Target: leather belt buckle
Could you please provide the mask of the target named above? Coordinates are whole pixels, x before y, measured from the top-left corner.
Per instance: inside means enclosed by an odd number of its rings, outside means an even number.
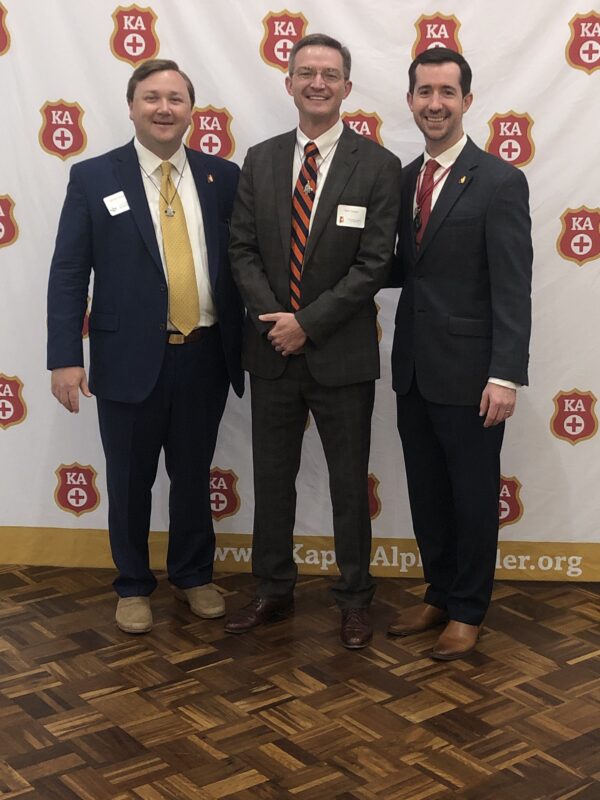
[[[167,337],[167,344],[181,345],[190,342],[198,341],[208,329],[203,327],[199,327],[195,329],[193,329],[187,336],[179,332],[169,331]]]

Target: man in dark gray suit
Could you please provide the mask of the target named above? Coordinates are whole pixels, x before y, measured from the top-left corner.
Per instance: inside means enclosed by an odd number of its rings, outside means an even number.
[[[522,172],[476,147],[463,131],[462,118],[471,105],[471,71],[463,56],[441,47],[425,51],[416,58],[409,69],[408,104],[425,139],[426,152],[404,169],[396,280],[403,288],[398,307],[392,359],[393,385],[397,395],[398,425],[403,447],[414,530],[421,553],[428,588],[422,606],[405,610],[388,631],[393,635],[408,635],[448,622],[430,655],[444,661],[463,657],[474,649],[491,596],[497,546],[501,448],[505,421],[514,412],[517,386],[527,384],[532,251],[527,182]]]
[[[367,484],[374,381],[380,375],[374,294],[386,283],[393,250],[399,207],[400,162],[391,152],[345,128],[340,119],[340,105],[350,92],[350,52],[333,38],[317,33],[299,41],[291,52],[286,87],[299,112],[299,128],[252,147],[246,156],[232,219],[230,254],[234,276],[247,308],[242,363],[251,375],[255,505],[252,572],[260,579],[256,599],[228,619],[226,631],[240,634],[262,623],[287,617],[293,610],[293,593],[297,572],[292,550],[296,500],[295,484],[308,412],[312,413],[322,441],[329,471],[336,554],[340,575],[332,588],[342,616],[341,642],[350,649],[365,647],[373,635],[367,611],[375,589],[369,570],[371,537]]]

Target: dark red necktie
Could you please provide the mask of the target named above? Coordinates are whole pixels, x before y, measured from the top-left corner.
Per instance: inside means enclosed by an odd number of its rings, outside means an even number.
[[[305,145],[304,152],[305,156],[295,186],[292,199],[292,220],[290,278],[290,296],[292,310],[296,311],[300,308],[301,290],[301,283],[304,255],[309,232],[310,219],[316,190],[317,172],[316,158],[319,152],[315,142],[309,142]]]
[[[414,220],[415,228],[415,239],[418,247],[420,244],[431,213],[431,207],[433,190],[435,185],[433,178],[434,174],[440,166],[435,159],[430,159],[427,163],[421,179],[418,185],[416,197],[416,208]]]

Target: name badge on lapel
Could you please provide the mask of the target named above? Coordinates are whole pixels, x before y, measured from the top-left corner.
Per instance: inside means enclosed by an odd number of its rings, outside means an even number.
[[[115,216],[131,209],[123,191],[119,191],[111,195],[104,197],[103,201],[111,216]]]
[[[336,221],[338,226],[357,228],[364,228],[365,224],[367,208],[362,206],[338,205],[337,208]]]

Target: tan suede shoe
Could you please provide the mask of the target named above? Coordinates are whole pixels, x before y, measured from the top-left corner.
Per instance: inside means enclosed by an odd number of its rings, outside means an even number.
[[[431,658],[436,660],[447,661],[463,658],[470,654],[475,648],[480,634],[481,626],[475,625],[471,625],[453,620],[448,623],[430,654]]]
[[[175,595],[178,599],[188,604],[192,612],[199,617],[207,619],[218,618],[224,616],[225,612],[225,601],[218,589],[213,583],[211,583],[184,589],[174,587]]]
[[[120,597],[118,601],[115,617],[116,624],[124,632],[137,634],[149,632],[152,628],[153,621],[149,597],[145,596],[135,596],[131,597]]]
[[[388,628],[388,634],[394,636],[406,636],[422,632],[442,624],[447,621],[448,616],[445,610],[429,604],[424,603],[417,607],[413,606],[402,611],[394,622]]]

